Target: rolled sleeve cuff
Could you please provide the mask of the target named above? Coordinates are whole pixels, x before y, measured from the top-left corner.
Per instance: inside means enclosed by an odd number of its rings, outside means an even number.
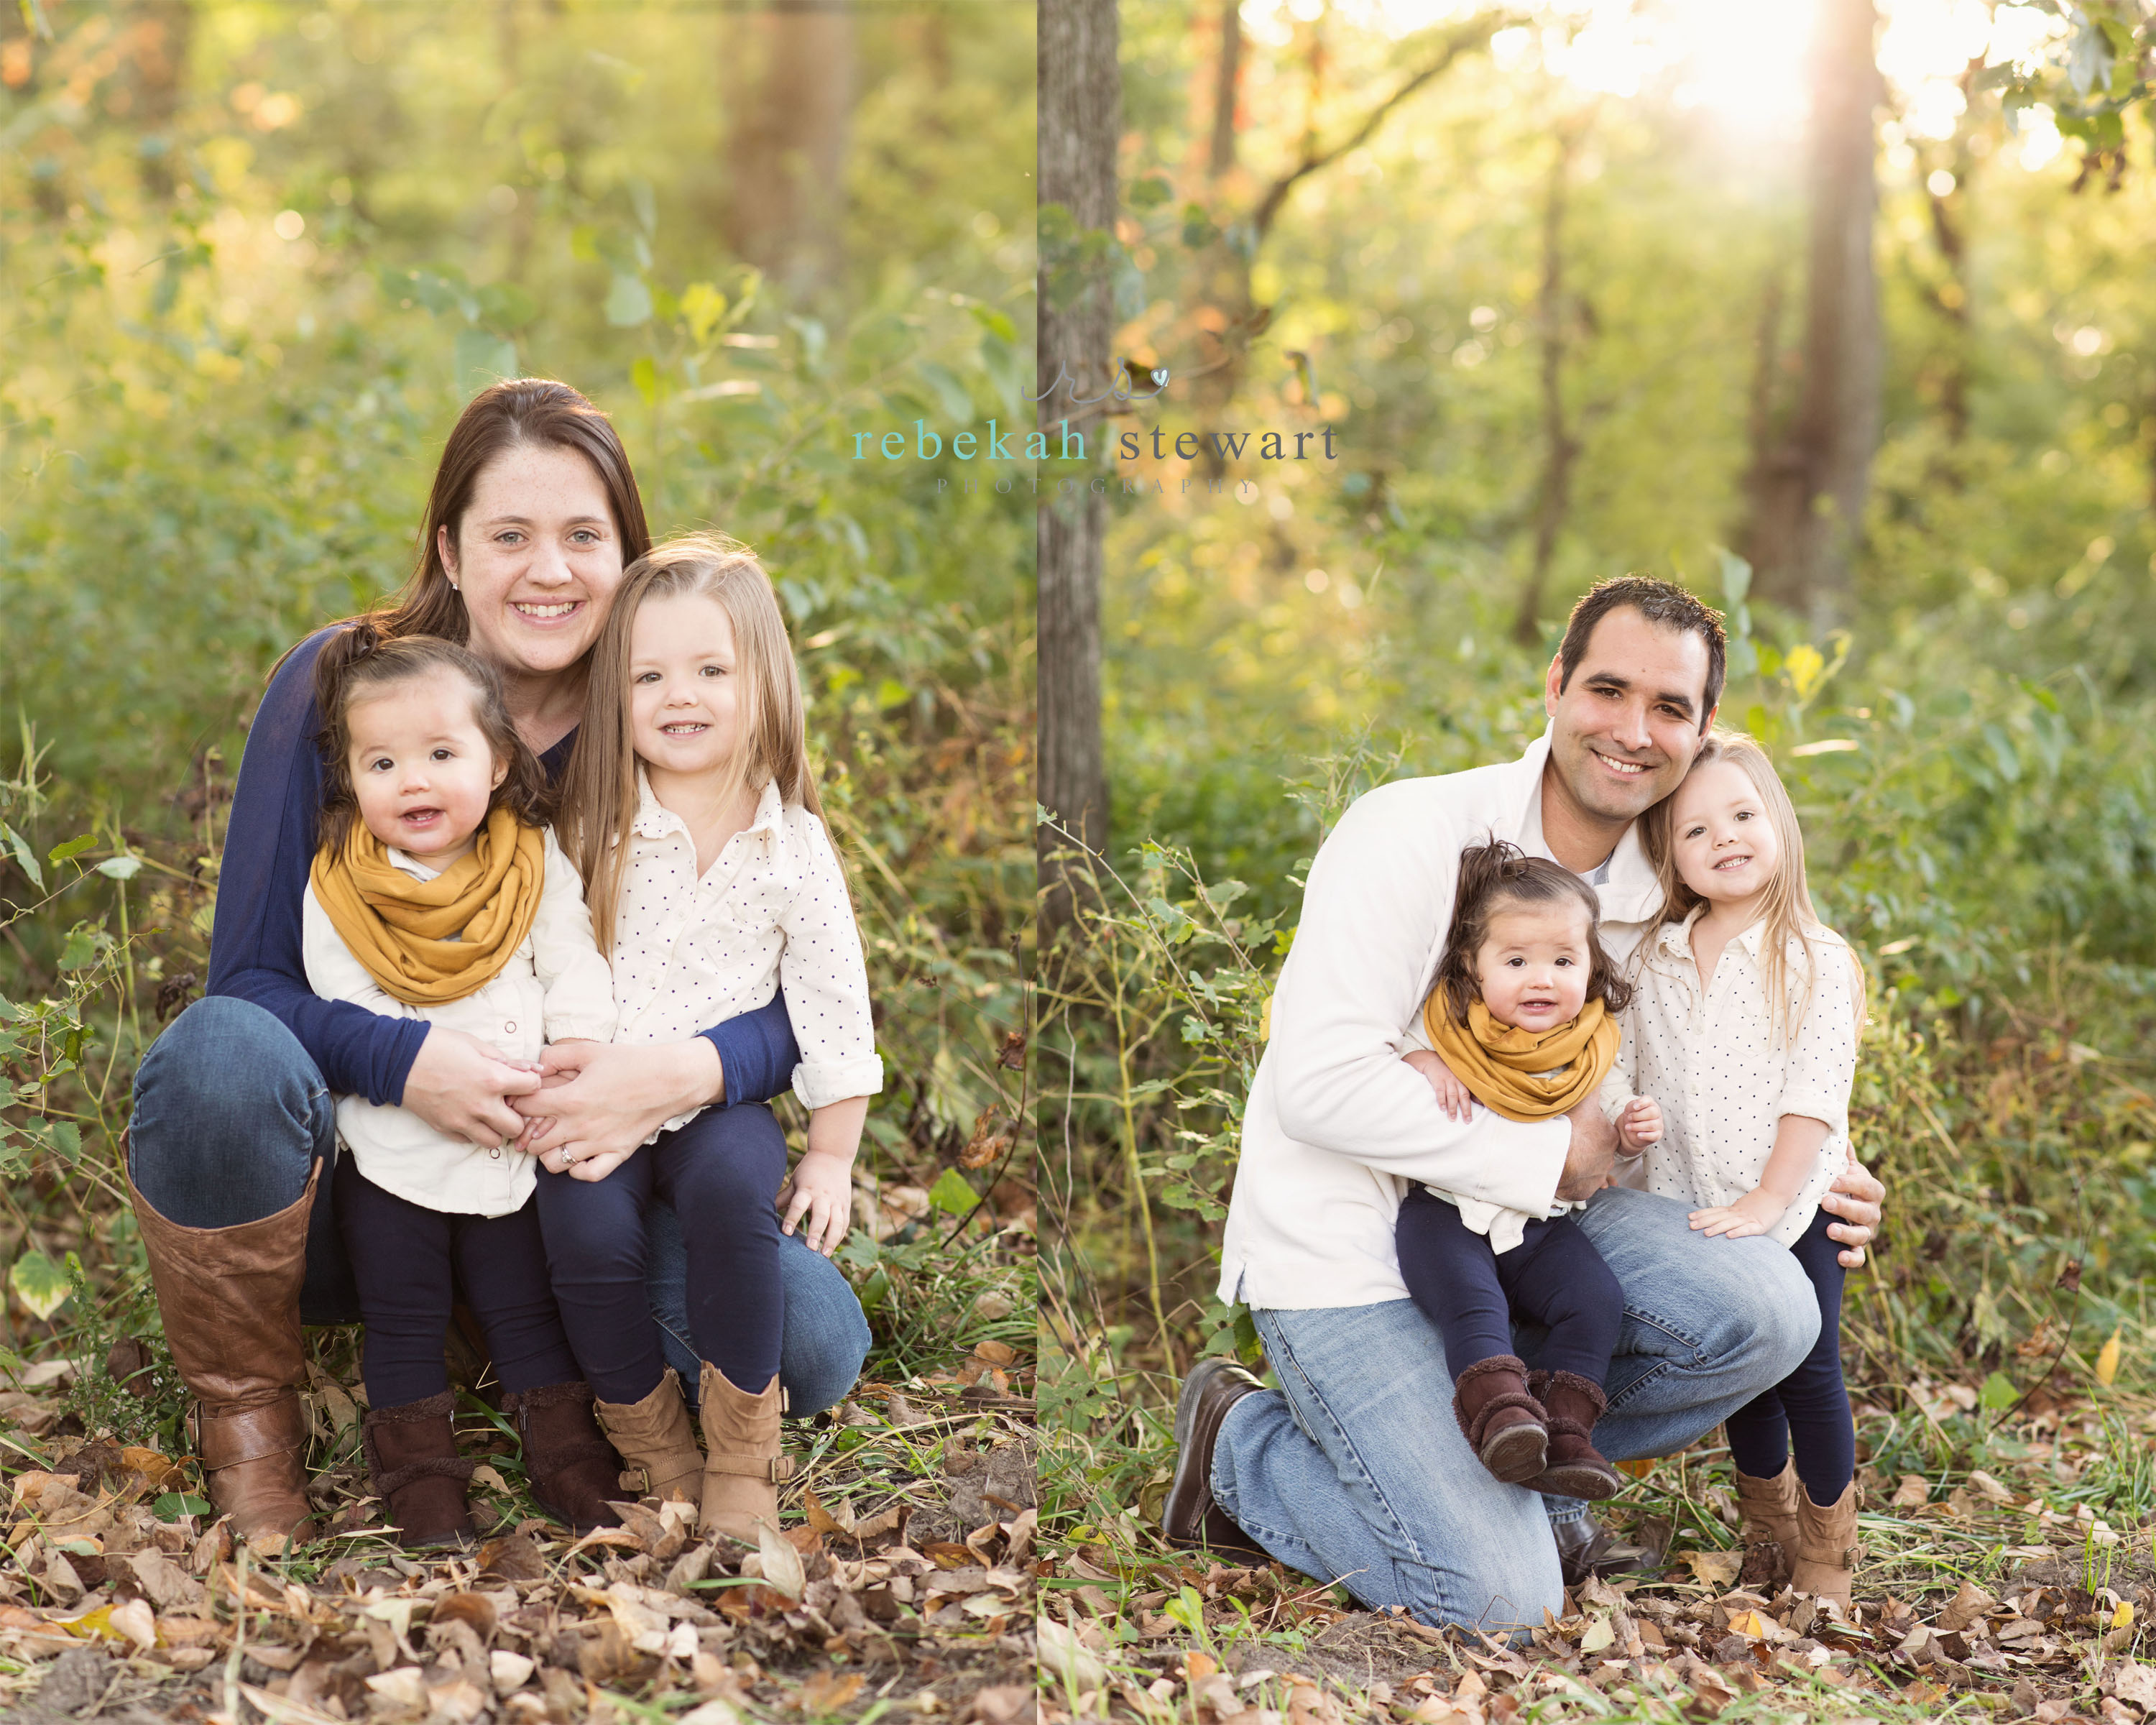
[[[575,1040],[606,1043],[612,1042],[616,1027],[613,1017],[579,1018],[572,1014],[557,1018],[550,1017],[546,1026],[547,1040],[551,1043]]]
[[[873,1055],[852,1060],[813,1063],[803,1061],[794,1070],[793,1091],[803,1106],[813,1110],[849,1099],[877,1094],[883,1086],[883,1065],[880,1058]]]
[[[1824,1089],[1794,1086],[1784,1092],[1776,1106],[1777,1117],[1796,1116],[1820,1120],[1827,1125],[1833,1137],[1845,1137],[1847,1132],[1847,1098]]]

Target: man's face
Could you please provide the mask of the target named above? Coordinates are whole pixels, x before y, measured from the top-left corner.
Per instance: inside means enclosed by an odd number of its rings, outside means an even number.
[[[1661,628],[1630,606],[1619,606],[1598,622],[1566,686],[1559,692],[1565,666],[1553,659],[1546,679],[1546,711],[1550,717],[1551,764],[1564,791],[1582,813],[1601,820],[1630,822],[1681,783],[1702,738],[1709,659],[1707,643],[1698,634]]]

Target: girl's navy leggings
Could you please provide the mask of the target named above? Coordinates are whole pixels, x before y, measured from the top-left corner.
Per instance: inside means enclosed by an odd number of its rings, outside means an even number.
[[[335,1215],[356,1280],[364,1325],[363,1373],[370,1406],[384,1409],[425,1399],[447,1390],[444,1339],[458,1292],[480,1320],[501,1385],[514,1394],[579,1377],[548,1281],[536,1207],[531,1199],[511,1214],[493,1218],[430,1209],[391,1194],[365,1178],[350,1152],[341,1152],[334,1170]]]
[[[1778,1386],[1763,1393],[1726,1419],[1725,1430],[1734,1465],[1755,1479],[1779,1476],[1794,1447],[1795,1470],[1813,1503],[1824,1507],[1835,1503],[1853,1479],[1855,1456],[1851,1413],[1839,1358],[1839,1327],[1844,1271],[1837,1259],[1840,1246],[1825,1233],[1834,1217],[1823,1209],[1790,1249],[1815,1291],[1821,1317],[1818,1340],[1804,1362]]]
[[[1396,1250],[1402,1277],[1415,1302],[1439,1328],[1445,1343],[1448,1369],[1455,1378],[1480,1360],[1514,1353],[1513,1317],[1548,1327],[1548,1338],[1537,1353],[1537,1363],[1552,1371],[1568,1371],[1601,1386],[1620,1336],[1624,1306],[1622,1288],[1592,1242],[1569,1216],[1528,1221],[1521,1244],[1502,1255],[1492,1251],[1488,1238],[1466,1227],[1456,1205],[1413,1185],[1401,1204],[1396,1224]]]
[[[786,1174],[785,1137],[767,1106],[746,1103],[706,1109],[685,1126],[642,1147],[598,1182],[587,1182],[540,1167],[537,1206],[552,1288],[577,1360],[600,1400],[619,1404],[637,1404],[660,1385],[664,1369],[660,1333],[647,1294],[645,1216],[655,1196],[667,1200],[677,1212],[687,1250],[687,1307],[691,1339],[700,1357],[716,1366],[737,1389],[760,1394],[778,1370],[785,1306],[778,1259],[782,1239],[774,1200]]]

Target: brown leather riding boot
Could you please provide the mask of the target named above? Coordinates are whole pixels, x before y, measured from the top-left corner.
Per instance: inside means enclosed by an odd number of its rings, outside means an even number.
[[[506,1397],[504,1410],[511,1419],[522,1445],[523,1464],[533,1497],[541,1509],[580,1536],[597,1527],[620,1526],[620,1516],[609,1505],[624,1495],[623,1460],[593,1419],[594,1397],[588,1384],[580,1380],[538,1387]],[[694,1480],[695,1453],[693,1436],[689,1441]],[[685,1409],[680,1419],[686,1430]]]
[[[603,1429],[620,1454],[623,1467],[619,1486],[631,1496],[700,1502],[702,1460],[676,1373],[668,1366],[654,1389],[637,1403],[624,1405],[597,1401],[593,1404]]]
[[[708,1360],[701,1368],[700,1416],[708,1453],[704,1466],[699,1531],[704,1534],[723,1533],[752,1544],[758,1543],[760,1523],[778,1530],[778,1484],[792,1477],[791,1462],[781,1454],[782,1391],[777,1373],[761,1392],[752,1394],[737,1388]]]
[[[1534,1373],[1529,1385],[1547,1409],[1549,1440],[1543,1469],[1528,1482],[1532,1489],[1550,1495],[1597,1501],[1614,1497],[1623,1487],[1623,1476],[1594,1446],[1591,1432],[1607,1407],[1604,1390],[1591,1380],[1570,1372]]]
[[[318,1163],[299,1199],[260,1220],[216,1229],[185,1228],[162,1216],[127,1180],[170,1349],[184,1383],[197,1399],[187,1419],[211,1502],[218,1514],[229,1517],[234,1537],[272,1553],[315,1538],[304,1463],[311,1426],[296,1388],[305,1373],[298,1300],[305,1272],[308,1220],[321,1168]]]
[[[369,1410],[364,1422],[363,1446],[373,1491],[385,1501],[385,1516],[403,1548],[413,1549],[469,1546],[476,1534],[466,1498],[466,1486],[477,1464],[457,1455],[453,1427],[454,1394],[446,1391],[416,1402]]]
[[[1507,1483],[1522,1483],[1535,1477],[1543,1468],[1548,1433],[1543,1405],[1529,1393],[1524,1362],[1514,1356],[1494,1356],[1475,1363],[1455,1382],[1455,1414],[1471,1450],[1495,1477]]]
[[[1796,1493],[1797,1533],[1789,1584],[1797,1593],[1815,1595],[1831,1606],[1835,1615],[1846,1619],[1851,1610],[1854,1571],[1862,1554],[1856,1536],[1856,1507],[1853,1481],[1831,1506],[1816,1506],[1800,1486]]]
[[[1737,1497],[1742,1517],[1740,1532],[1748,1548],[1738,1582],[1746,1588],[1772,1588],[1789,1581],[1799,1539],[1798,1499],[1802,1489],[1791,1461],[1786,1460],[1782,1471],[1772,1478],[1757,1478],[1738,1470],[1734,1475]]]

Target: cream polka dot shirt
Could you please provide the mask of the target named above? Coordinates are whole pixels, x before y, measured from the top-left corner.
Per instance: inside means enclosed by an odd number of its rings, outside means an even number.
[[[793,1076],[793,1093],[811,1110],[880,1091],[883,1065],[877,1056],[863,949],[842,870],[822,822],[804,808],[783,803],[775,783],[766,783],[752,823],[729,839],[708,870],[698,877],[694,841],[685,822],[657,802],[639,770],[639,797],[613,938],[613,973],[620,1021],[617,1043],[654,1044],[685,1040],[704,1028],[767,1004],[781,986],[802,1058]],[[694,1116],[685,1114],[665,1124],[671,1130]]]
[[[1763,957],[1763,924],[1755,924],[1727,942],[1703,994],[1691,948],[1691,929],[1702,906],[1682,924],[1666,923],[1646,935],[1634,978],[1636,991],[1622,1017],[1623,1042],[1601,1100],[1612,1119],[1633,1095],[1651,1097],[1661,1108],[1665,1136],[1644,1157],[1647,1189],[1694,1208],[1727,1205],[1756,1188],[1773,1147],[1779,1119],[1792,1114],[1822,1120],[1830,1128],[1816,1166],[1769,1236],[1787,1246],[1801,1236],[1847,1158],[1849,1106],[1858,1046],[1853,955],[1838,936],[1823,929],[1812,936],[1820,972],[1803,1018],[1784,1045],[1774,1036]],[[1788,981],[1792,1010],[1803,993],[1804,949],[1793,939],[1789,947]]]

